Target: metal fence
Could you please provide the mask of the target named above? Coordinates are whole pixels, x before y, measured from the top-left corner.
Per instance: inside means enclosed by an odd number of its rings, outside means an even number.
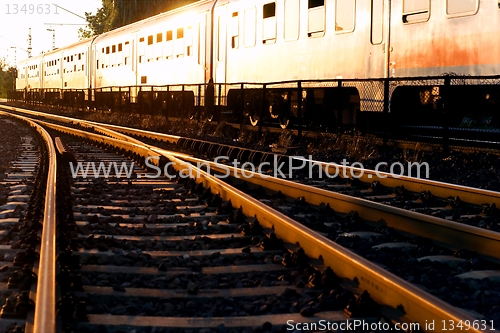
[[[403,124],[441,126],[445,132],[449,127],[500,127],[500,76],[481,77],[458,76],[452,73],[437,77],[370,79],[347,79],[295,81],[258,83],[247,82],[222,84],[216,83],[183,85],[110,87],[91,89],[28,89],[8,92],[8,101],[23,102],[27,104],[85,111],[92,110],[158,115],[168,118],[180,118],[200,120],[226,121],[259,126],[272,123],[283,128],[294,128],[300,130],[312,128],[327,131],[356,127],[360,129],[377,129],[384,134]]]

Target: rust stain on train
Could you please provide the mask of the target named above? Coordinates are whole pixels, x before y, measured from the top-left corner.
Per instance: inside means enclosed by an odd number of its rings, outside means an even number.
[[[500,63],[500,51],[497,43],[491,43],[491,39],[498,39],[498,33],[489,33],[487,34],[481,34],[448,38],[440,38],[429,40],[422,40],[413,42],[397,43],[393,43],[394,51],[391,60],[397,63],[397,68],[418,68],[479,65]],[[483,45],[493,46],[493,48],[487,49]],[[398,50],[406,50],[401,52]]]

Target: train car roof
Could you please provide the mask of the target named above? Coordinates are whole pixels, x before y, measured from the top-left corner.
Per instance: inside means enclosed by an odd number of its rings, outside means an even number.
[[[35,61],[39,61],[43,58],[44,54],[41,54],[28,58],[18,61],[18,65]]]
[[[50,51],[44,54],[43,56],[49,56],[54,55],[58,53],[62,52],[68,49],[86,44],[90,44],[96,38],[94,37],[90,38],[88,38],[69,45]]]
[[[180,7],[170,11],[164,12],[148,18],[127,25],[113,30],[100,35],[95,38],[95,43],[101,42],[108,37],[111,37],[117,34],[124,32],[128,30],[139,30],[141,26],[145,25],[154,21],[178,14],[186,12],[192,9],[205,9],[212,8],[218,0],[201,0],[191,4]]]

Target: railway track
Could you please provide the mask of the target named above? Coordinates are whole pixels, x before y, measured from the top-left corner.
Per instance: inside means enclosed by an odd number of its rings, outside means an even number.
[[[284,267],[277,258],[285,256],[288,250],[280,244],[263,245],[267,233],[258,229],[255,221],[249,220],[221,198],[196,185],[193,181],[184,180],[178,176],[173,179],[148,179],[144,170],[136,167],[131,180],[121,180],[114,177],[96,181],[91,173],[83,179],[81,171],[73,183],[73,215],[78,232],[78,236],[66,245],[73,250],[65,252],[69,259],[78,254],[81,265],[81,280],[69,282],[68,291],[76,292],[74,296],[67,296],[63,308],[75,308],[74,312],[68,310],[65,324],[71,327],[73,316],[88,316],[84,326],[100,325],[169,327],[178,329],[235,328],[275,325],[284,325],[288,319],[298,321],[302,318],[298,312],[307,306],[305,299],[317,299],[323,290],[304,293],[290,282],[302,276],[301,267]],[[90,161],[109,163],[131,163],[75,141],[65,145],[74,152],[77,162]],[[321,319],[339,322],[348,318],[340,311],[322,311],[307,320],[317,321]],[[240,229],[251,224],[255,230],[242,234]],[[293,302],[297,302],[295,314],[288,313]],[[238,223],[228,223],[229,216],[237,216]],[[85,304],[86,313],[75,312]],[[345,289],[335,289],[340,294]],[[74,265],[75,259],[67,261]]]
[[[52,185],[55,180],[55,170],[49,167],[54,164],[55,153],[50,145],[43,144],[51,138],[45,130],[30,120],[22,117],[28,126],[34,127],[36,131],[28,132],[21,137],[21,152],[17,160],[11,162],[10,166],[1,182],[3,189],[8,187],[8,194],[1,206],[2,210],[0,219],[1,229],[1,251],[3,259],[1,271],[2,279],[1,283],[2,305],[0,312],[0,330],[7,332],[15,332],[22,331],[21,327],[25,326],[27,330],[32,329],[35,318],[34,307],[35,296],[44,297],[43,292],[36,292],[36,284],[41,261],[48,256],[46,250],[50,250],[50,246],[42,250],[41,243],[47,240],[47,235],[42,229],[42,225],[50,225],[55,229],[55,220],[54,189]],[[39,310],[51,302],[49,298],[43,300],[39,298],[40,305]],[[22,127],[21,123],[9,121],[8,126]],[[38,285],[43,284],[47,277],[39,276]],[[0,114],[5,117],[6,113],[2,112]],[[11,130],[6,132],[14,135]],[[50,226],[44,230],[51,230]]]
[[[431,322],[441,323],[441,320],[452,320],[453,323],[460,323],[460,320],[478,320],[470,317],[463,312],[441,301],[425,292],[421,289],[389,273],[375,264],[341,247],[320,233],[314,232],[294,220],[301,220],[321,217],[328,220],[329,226],[334,225],[336,236],[342,235],[342,238],[357,237],[357,239],[368,240],[372,246],[382,245],[380,242],[373,244],[373,241],[379,238],[382,240],[390,240],[389,244],[395,240],[399,243],[409,243],[408,239],[394,238],[388,236],[392,229],[380,229],[380,227],[392,227],[400,232],[427,237],[426,233],[435,237],[428,237],[445,252],[454,246],[469,248],[469,251],[477,251],[482,257],[493,257],[490,246],[497,247],[498,236],[491,234],[488,231],[478,232],[471,227],[467,228],[463,226],[458,228],[450,222],[450,226],[435,217],[422,217],[422,214],[410,213],[392,207],[385,207],[373,202],[354,198],[319,189],[307,185],[294,183],[282,179],[269,179],[257,175],[247,180],[253,182],[253,185],[236,184],[246,192],[254,192],[257,199],[245,196],[243,192],[239,192],[216,177],[200,171],[200,177],[195,180],[205,185],[205,188],[209,187],[212,193],[211,196],[206,189],[203,189],[192,181],[186,181],[187,189],[179,190],[181,198],[192,199],[180,204],[167,201],[164,208],[163,206],[155,206],[155,210],[167,209],[164,215],[174,215],[174,217],[161,216],[161,214],[155,214],[147,211],[147,207],[142,206],[144,203],[136,200],[138,196],[133,195],[134,192],[127,198],[121,200],[133,205],[135,210],[132,213],[132,220],[139,220],[140,228],[134,228],[132,224],[134,222],[125,220],[124,217],[130,218],[130,211],[121,206],[122,202],[112,202],[111,205],[105,205],[106,202],[94,202],[99,195],[99,200],[110,200],[114,195],[107,196],[113,193],[115,185],[125,186],[125,190],[115,189],[125,194],[136,183],[148,183],[140,180],[143,179],[144,171],[134,170],[135,177],[131,181],[123,182],[124,184],[116,184],[116,180],[112,181],[109,193],[101,191],[104,185],[99,179],[88,184],[77,184],[82,187],[89,186],[91,193],[96,192],[95,197],[83,195],[83,201],[78,203],[77,212],[73,214],[75,220],[80,219],[79,223],[75,223],[76,227],[69,227],[71,239],[74,239],[76,249],[68,251],[66,255],[72,259],[79,251],[80,261],[83,261],[81,271],[91,275],[82,276],[81,284],[77,277],[76,282],[69,282],[71,288],[83,289],[85,294],[85,284],[83,282],[95,283],[94,292],[99,289],[98,287],[108,287],[101,290],[104,294],[111,294],[110,299],[114,299],[113,308],[116,313],[123,311],[122,301],[115,300],[124,300],[120,298],[121,294],[131,288],[130,285],[119,284],[115,279],[112,284],[109,280],[114,279],[115,273],[127,276],[126,280],[130,280],[131,270],[141,270],[133,267],[129,269],[116,269],[116,272],[107,272],[108,268],[102,268],[105,271],[88,273],[84,268],[88,262],[84,260],[92,260],[91,263],[99,263],[99,260],[105,261],[118,256],[127,262],[135,259],[140,256],[142,264],[136,264],[151,267],[146,275],[159,276],[160,269],[166,269],[166,274],[171,270],[175,272],[178,266],[174,266],[179,263],[179,256],[185,259],[184,265],[186,265],[191,279],[193,272],[203,275],[210,271],[205,265],[210,265],[215,253],[198,252],[204,251],[203,247],[215,243],[213,240],[209,241],[206,235],[197,238],[190,234],[191,240],[182,240],[178,238],[177,241],[181,243],[198,243],[197,247],[201,246],[202,249],[196,248],[197,255],[186,245],[180,247],[189,253],[171,252],[170,255],[165,254],[165,251],[172,251],[172,249],[163,250],[162,255],[144,255],[148,251],[155,251],[156,249],[150,247],[156,241],[155,245],[166,241],[168,236],[155,236],[159,239],[147,238],[140,240],[140,237],[151,237],[151,235],[158,235],[163,226],[156,225],[159,223],[150,226],[148,222],[157,222],[160,215],[162,220],[175,220],[175,227],[163,228],[165,230],[188,232],[189,229],[207,233],[214,226],[228,226],[229,229],[234,225],[226,222],[240,219],[244,226],[240,227],[247,234],[256,228],[255,217],[263,230],[263,234],[252,235],[250,244],[244,243],[238,249],[241,248],[241,256],[248,261],[249,253],[256,258],[259,257],[259,253],[264,256],[264,263],[257,264],[256,271],[262,271],[262,264],[266,269],[272,267],[273,263],[279,263],[283,261],[292,267],[297,265],[302,269],[303,259],[298,262],[292,263],[289,257],[300,257],[297,247],[289,244],[299,244],[311,259],[322,259],[319,265],[315,265],[317,271],[313,272],[311,268],[310,275],[300,276],[300,268],[290,275],[296,278],[299,276],[303,279],[302,283],[321,289],[323,289],[321,274],[328,275],[327,265],[333,268],[336,275],[346,280],[341,283],[345,289],[340,294],[354,292],[360,296],[364,290],[368,291],[372,298],[382,305],[382,307],[377,307],[377,313],[360,312],[366,314],[361,317],[366,319],[367,322],[371,320],[379,323],[380,317],[389,322],[405,322],[407,323],[418,322],[425,327],[425,324]],[[142,145],[135,139],[122,140],[127,138],[112,132],[107,133],[115,137],[112,140],[94,134],[80,132],[78,135],[108,144],[112,143],[120,146],[120,150],[133,149],[136,159],[140,154],[145,157],[151,154],[162,157],[163,163],[167,161],[175,162],[174,166],[178,168],[177,172],[185,168],[193,168],[192,164],[201,161],[185,154],[177,154],[149,146]],[[69,319],[67,326],[75,325],[74,318],[81,319],[86,315],[89,320],[85,325],[92,325],[92,322],[97,325],[104,323],[102,317],[99,323],[99,313],[93,313],[103,310],[95,310],[95,307],[90,306],[90,315],[82,310],[85,301],[94,298],[79,294],[70,299],[65,300],[68,304],[67,309],[72,307],[73,311],[68,310],[67,316],[74,319]],[[356,215],[373,217],[371,225],[377,228],[376,223],[383,219],[386,225],[379,225],[377,230],[353,230],[349,227],[345,231],[339,227],[339,220],[347,218],[352,221],[358,219],[352,214],[348,217],[349,212],[357,212]],[[190,302],[191,309],[199,309],[198,298],[209,298],[201,295],[206,291],[198,285],[189,284],[189,279],[183,280],[178,277],[177,286],[168,284],[166,286],[169,289],[181,289],[197,301],[188,300],[184,307]],[[252,324],[244,324],[240,319],[235,320],[235,317],[249,317],[248,314],[246,316],[237,316],[236,305],[231,306],[236,316],[229,318],[221,319],[219,316],[211,316],[203,317],[203,312],[194,322],[201,324],[209,321],[216,325],[212,327],[215,329],[219,326],[219,330],[231,326],[227,324],[229,322],[235,323],[237,327],[254,327],[256,322]],[[319,299],[312,298],[308,307],[300,302],[296,306],[295,310],[309,316],[314,313],[317,315],[314,320],[319,320],[324,312],[323,303],[330,304]],[[126,320],[131,326],[144,325],[145,320],[151,322],[154,318],[151,319],[150,316],[117,317],[117,323]],[[146,310],[157,309],[160,303],[162,304],[162,309],[168,313],[169,307],[162,303],[156,297],[144,296],[147,300],[143,307]],[[266,253],[266,243],[274,243],[269,241],[274,239],[271,235],[273,230],[279,239],[282,239],[285,246],[277,247],[276,245],[271,245],[272,251],[278,251],[278,253]],[[287,273],[277,274],[277,282],[283,282],[279,287],[285,286],[294,291],[294,283],[300,283],[295,280],[291,283],[292,279],[287,279]],[[149,203],[158,203],[157,195],[166,193],[172,195],[177,189],[174,185],[174,190],[165,190],[165,193],[155,193],[152,190],[152,198]],[[224,249],[216,249],[221,254],[215,255],[218,259],[222,257],[225,259],[235,255],[235,252],[224,253]],[[210,172],[219,172],[228,166],[210,164]],[[239,233],[234,233],[229,236],[229,233],[223,234],[227,241],[242,238]],[[294,204],[288,204],[283,200],[285,196],[293,198],[301,197],[302,199]],[[148,292],[143,290],[131,291],[131,294],[136,293],[130,297],[138,297],[137,295],[148,295]],[[309,212],[309,205],[322,207],[322,212]],[[276,317],[272,320],[269,317],[263,317],[255,320],[266,320],[272,323],[280,324]],[[228,208],[227,200],[230,198],[232,207],[242,207],[242,211],[239,214],[236,208]],[[238,282],[223,280],[216,283],[231,286],[231,282],[235,283],[235,287]],[[336,312],[335,317],[338,322],[346,320],[345,317],[338,317],[342,313]],[[120,245],[119,238],[123,238],[126,245],[126,252]],[[282,213],[273,210],[262,203],[271,204],[273,207],[277,207]],[[58,129],[76,134],[78,131],[74,129]],[[142,236],[133,234],[139,230],[149,236]],[[75,236],[75,230],[83,231],[83,236]],[[148,193],[138,185],[138,193]],[[156,317],[161,327],[167,323]],[[194,218],[192,221],[186,223],[181,218]],[[175,292],[169,294],[170,291],[166,293],[166,297],[175,297]],[[235,175],[243,171],[235,169],[230,172]],[[262,189],[274,192],[274,195],[263,193]],[[442,237],[441,233],[453,234],[452,237]],[[440,331],[440,329],[426,328],[425,331]],[[176,326],[186,319],[175,320]],[[56,125],[43,124],[55,130]],[[94,131],[107,131],[94,126]],[[136,184],[151,189],[152,185]],[[315,295],[322,299],[326,296],[320,293]],[[84,251],[78,249],[81,246],[90,248]],[[289,271],[285,265],[278,265],[280,268]],[[111,232],[113,238],[104,238],[110,235],[104,232]],[[286,297],[276,292],[265,295],[279,295]],[[282,319],[287,316],[290,316],[290,308]],[[241,287],[243,283],[241,277],[238,287]],[[199,260],[187,260],[197,256]],[[253,262],[240,267],[252,266]],[[227,264],[233,268],[234,261]],[[140,210],[145,209],[146,213],[141,216],[139,213],[145,213]],[[245,299],[247,296],[233,296]],[[136,258],[128,258],[127,253]],[[186,272],[186,267],[178,270]],[[140,283],[147,284],[148,282],[141,282],[141,278],[138,279]],[[409,248],[409,246],[400,246],[399,248]],[[354,288],[348,286],[355,282]],[[366,257],[370,259],[370,255],[373,257],[373,252]],[[337,216],[331,210],[333,206]],[[228,297],[227,293],[219,297]],[[98,253],[103,252],[103,256],[98,256]],[[172,169],[170,171],[173,174],[177,173]],[[362,301],[366,296],[357,299]],[[383,246],[382,248],[390,248],[391,246]],[[351,311],[354,307],[354,301],[352,303]],[[269,304],[264,304],[259,309],[265,305],[269,308]],[[181,179],[178,173],[176,179]],[[79,190],[81,195],[85,190]],[[429,245],[428,242],[423,242],[424,245]],[[230,289],[245,289],[245,288],[230,288]],[[81,147],[83,145],[77,144],[76,147]],[[216,220],[220,216],[223,220]],[[436,228],[443,228],[436,232]],[[324,230],[317,230],[325,234]],[[175,239],[168,240],[175,243]],[[69,207],[68,204],[63,204],[65,207]],[[424,230],[417,233],[415,230]],[[446,262],[452,261],[449,257]],[[218,214],[210,215],[216,211]],[[177,260],[172,260],[170,257],[176,258]],[[295,250],[295,255],[290,255]],[[386,256],[393,254],[384,253]],[[170,136],[170,140],[176,140]],[[412,260],[418,260],[413,256]],[[482,264],[475,267],[483,267]],[[196,293],[188,293],[197,290]],[[104,318],[111,320],[109,316]],[[200,328],[206,328],[207,326],[201,326]],[[481,331],[481,327],[475,331]],[[254,304],[255,307],[261,303]],[[428,258],[427,261],[434,261]],[[247,310],[252,308],[249,305]],[[403,310],[398,312],[395,309]],[[263,325],[262,328],[269,328]],[[189,197],[189,192],[193,197]],[[173,200],[167,196],[168,200]],[[69,215],[71,213],[67,212],[65,214]],[[72,275],[72,273],[67,273],[67,275]],[[169,287],[179,287],[179,288],[169,288]],[[201,318],[211,318],[210,320]],[[241,231],[237,228],[236,232]],[[263,253],[259,252],[258,247]],[[110,324],[113,322],[109,321],[107,323]],[[95,159],[96,156],[90,156]],[[359,249],[353,249],[359,252]],[[246,280],[252,280],[247,277]],[[114,221],[113,218],[119,219]],[[378,232],[381,236],[376,235]],[[239,250],[235,251],[240,254]],[[83,284],[83,288],[79,288]],[[434,254],[432,251],[429,254]],[[248,271],[245,274],[250,274]]]
[[[500,230],[499,217],[499,211],[495,208],[500,206],[500,193],[451,184],[430,181],[426,179],[399,176],[386,172],[381,172],[310,160],[306,161],[283,155],[277,155],[268,152],[254,151],[248,149],[170,135],[90,122],[85,122],[91,126],[96,125],[137,137],[147,141],[151,145],[157,145],[161,142],[168,143],[164,147],[174,150],[182,149],[188,153],[215,159],[221,156],[227,156],[227,162],[232,163],[235,159],[241,164],[249,162],[256,166],[266,162],[270,167],[263,168],[264,171],[271,170],[271,174],[288,178],[305,184],[402,208],[455,221],[456,222],[496,231]],[[76,119],[46,114],[41,115],[60,123],[74,123]],[[421,167],[417,166],[415,171],[422,177],[428,172],[429,165]],[[415,167],[409,164],[400,167],[407,167],[411,171]],[[289,166],[293,166],[294,172],[288,173]],[[33,111],[26,111],[37,116],[41,114]],[[283,164],[279,172],[273,169]],[[302,170],[298,169],[302,164]]]

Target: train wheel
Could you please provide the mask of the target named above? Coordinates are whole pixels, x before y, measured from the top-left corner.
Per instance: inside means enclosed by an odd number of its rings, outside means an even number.
[[[250,115],[249,118],[249,120],[252,126],[257,126],[259,121],[259,116],[257,115]]]

